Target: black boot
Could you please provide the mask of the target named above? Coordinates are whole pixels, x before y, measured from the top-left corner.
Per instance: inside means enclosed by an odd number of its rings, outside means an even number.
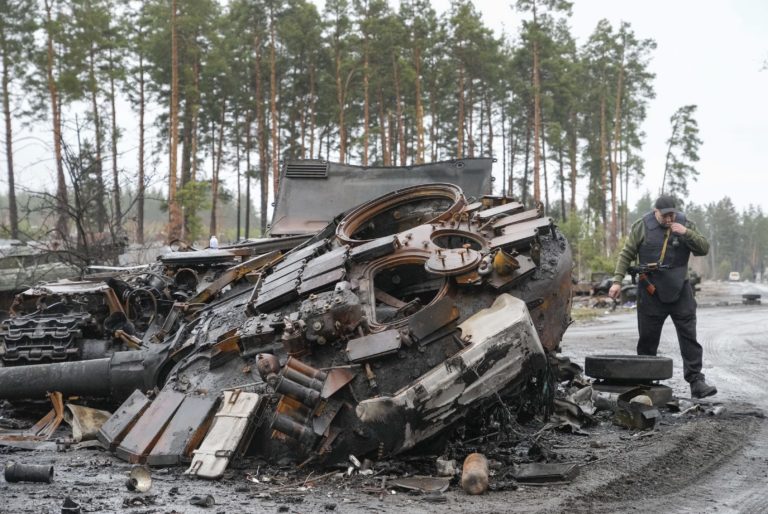
[[[692,397],[697,398],[703,398],[711,396],[717,394],[717,390],[716,387],[708,384],[702,379],[700,379],[695,381],[690,384]]]

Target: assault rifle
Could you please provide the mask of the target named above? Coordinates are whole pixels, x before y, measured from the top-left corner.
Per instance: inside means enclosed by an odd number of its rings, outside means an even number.
[[[629,273],[633,284],[638,283],[636,278],[639,278],[639,283],[644,286],[650,295],[654,295],[656,288],[648,279],[648,275],[652,273],[669,269],[669,265],[660,265],[657,263],[649,263],[636,266],[631,266],[627,269],[627,273]]]

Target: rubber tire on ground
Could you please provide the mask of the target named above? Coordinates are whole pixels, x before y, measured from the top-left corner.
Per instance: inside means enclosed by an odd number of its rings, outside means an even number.
[[[594,355],[585,358],[585,374],[590,377],[598,379],[615,380],[634,380],[641,381],[670,379],[673,375],[673,368],[672,359],[667,357],[640,355]]]

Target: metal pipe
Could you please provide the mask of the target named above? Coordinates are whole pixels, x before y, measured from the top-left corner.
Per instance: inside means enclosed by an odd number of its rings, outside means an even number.
[[[97,359],[22,366],[16,366],[0,368],[0,398],[12,400],[45,398],[47,393],[51,391],[59,391],[65,395],[90,396],[104,397],[110,394],[110,358]]]
[[[278,413],[277,413],[272,424],[272,428],[295,439],[305,446],[311,448],[314,444],[317,438],[313,431],[306,426],[298,423],[288,416]]]
[[[278,393],[283,394],[300,402],[310,407],[314,407],[320,399],[320,393],[316,390],[306,387],[291,380],[283,376],[275,388]]]
[[[323,381],[310,377],[292,368],[285,367],[283,371],[283,375],[287,378],[303,386],[319,391],[323,388]]]
[[[327,372],[321,371],[305,363],[300,360],[290,356],[286,363],[286,367],[291,368],[303,374],[316,379],[323,381],[327,378]]]
[[[157,371],[165,360],[164,354],[139,351],[124,351],[113,354],[111,358],[105,358],[80,361],[72,361],[24,366],[16,366],[0,368],[0,399],[14,400],[46,398],[48,391],[58,391],[66,396],[71,395],[102,398],[111,398],[119,401],[128,397],[135,389],[148,390],[157,385]]]
[[[31,465],[21,464],[13,462],[6,463],[4,475],[6,482],[35,482],[52,483],[54,472],[53,466],[39,465]]]

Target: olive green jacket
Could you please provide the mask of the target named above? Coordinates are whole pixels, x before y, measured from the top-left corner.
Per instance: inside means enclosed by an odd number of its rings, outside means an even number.
[[[645,238],[645,226],[642,217],[633,223],[627,239],[620,253],[618,261],[615,270],[613,279],[614,283],[621,283],[629,267],[637,258],[639,249]],[[685,224],[687,231],[684,236],[679,236],[681,241],[688,247],[694,256],[702,256],[707,254],[710,246],[708,241],[697,229],[695,224],[687,219]]]

